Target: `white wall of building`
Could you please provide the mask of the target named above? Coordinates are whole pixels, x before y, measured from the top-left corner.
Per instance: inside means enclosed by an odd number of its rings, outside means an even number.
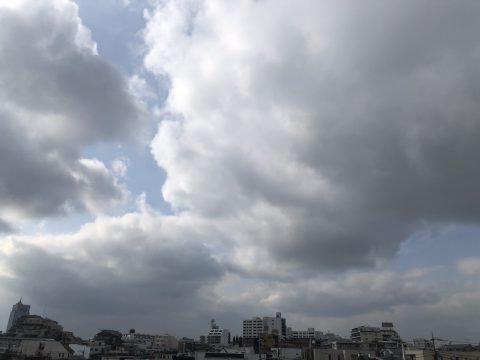
[[[56,341],[47,340],[41,339],[43,340],[22,340],[19,349],[19,356],[31,357],[35,356],[48,357],[54,360],[60,360],[67,359],[71,356],[69,352],[60,342]]]

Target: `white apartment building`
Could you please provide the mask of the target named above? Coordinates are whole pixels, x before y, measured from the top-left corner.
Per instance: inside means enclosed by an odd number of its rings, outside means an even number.
[[[70,351],[63,346],[60,342],[52,340],[45,339],[37,340],[30,339],[28,340],[22,340],[22,341],[18,350],[18,355],[21,357],[43,357],[48,358],[54,360],[65,360],[70,358]]]
[[[246,338],[256,338],[261,335],[265,333],[264,324],[263,320],[259,317],[255,317],[251,319],[243,321],[243,337]]]
[[[306,330],[291,330],[290,327],[287,331],[287,337],[293,339],[312,339],[319,340],[323,338],[324,337],[324,333],[322,331],[318,331],[313,328],[309,328]]]
[[[275,317],[253,317],[252,319],[243,321],[243,338],[256,338],[261,335],[266,334],[276,334],[282,337],[286,337],[286,332],[287,332],[285,319],[281,317],[281,312],[277,312]]]
[[[230,333],[228,329],[215,328],[211,328],[207,336],[207,344],[211,345],[224,346],[229,346],[230,338]]]

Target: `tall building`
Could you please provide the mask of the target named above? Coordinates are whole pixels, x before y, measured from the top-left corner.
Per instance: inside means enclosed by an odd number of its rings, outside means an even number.
[[[251,319],[243,321],[243,338],[256,338],[265,332],[263,320],[259,317],[255,317]]]
[[[287,334],[286,320],[282,317],[280,312],[277,312],[275,317],[254,317],[251,319],[243,321],[243,338],[245,343],[249,346],[253,343],[253,339],[255,339],[263,335],[275,335],[279,337],[279,339],[285,339]]]
[[[12,306],[12,309],[9,318],[6,331],[8,332],[13,326],[17,321],[17,320],[23,316],[29,315],[30,309],[30,305],[26,305],[22,303],[21,298],[20,301]]]
[[[285,318],[282,318],[281,313],[282,312],[277,312],[275,317],[263,317],[263,323],[267,334],[275,334],[282,338],[286,338],[286,322]]]

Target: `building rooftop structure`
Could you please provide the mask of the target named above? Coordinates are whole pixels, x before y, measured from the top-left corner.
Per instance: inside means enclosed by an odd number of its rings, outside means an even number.
[[[399,335],[394,328],[393,323],[389,322],[382,322],[381,327],[367,326],[359,326],[351,330],[351,340],[355,342],[366,343],[375,343],[384,348],[394,348],[399,347],[402,341]]]
[[[29,315],[30,313],[30,305],[27,305],[22,303],[22,299],[20,299],[19,302],[13,305],[10,314],[7,326],[6,331],[7,332],[16,324],[17,320],[24,316]]]
[[[48,318],[44,318],[38,315],[25,315],[18,319],[17,320],[7,333],[7,335],[14,337],[29,338],[49,338],[57,340],[62,340],[63,327],[56,321],[52,320]]]

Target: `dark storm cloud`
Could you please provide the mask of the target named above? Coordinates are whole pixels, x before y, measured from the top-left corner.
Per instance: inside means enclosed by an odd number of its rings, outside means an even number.
[[[126,81],[118,70],[95,53],[95,45],[90,39],[89,31],[82,26],[75,3],[65,1],[40,1],[26,4],[19,3],[12,7],[0,7],[0,99],[2,103],[0,110],[0,149],[1,153],[0,186],[0,212],[13,219],[20,215],[40,217],[64,213],[68,208],[93,209],[103,203],[107,204],[124,199],[124,191],[100,162],[80,160],[81,147],[95,142],[135,137],[142,132],[141,111],[134,98],[129,94]]]

